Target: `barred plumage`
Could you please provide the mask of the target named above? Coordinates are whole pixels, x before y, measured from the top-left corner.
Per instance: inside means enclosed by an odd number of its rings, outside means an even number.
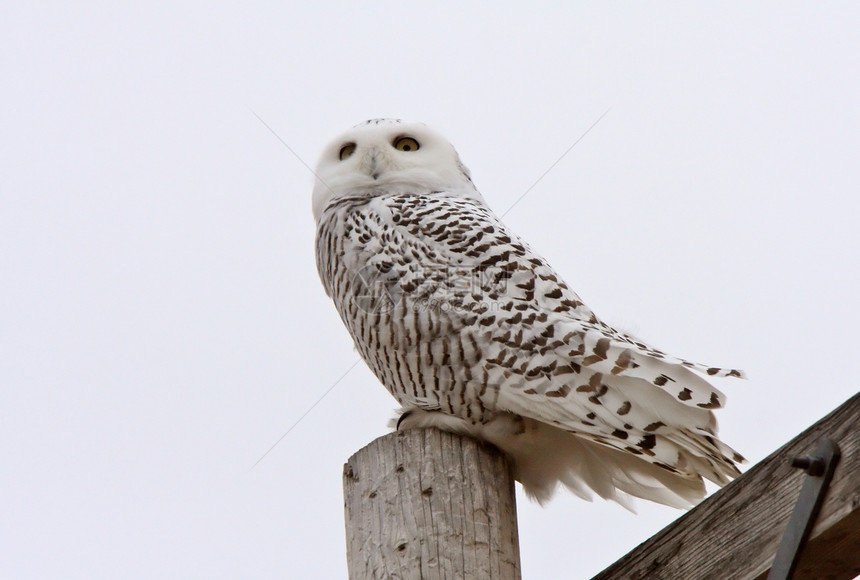
[[[404,409],[397,428],[434,426],[491,441],[510,456],[518,479],[533,498],[548,500],[559,481],[586,499],[592,492],[628,506],[624,493],[679,507],[689,506],[704,495],[702,476],[721,485],[739,473],[735,463],[744,459],[717,438],[713,409],[722,407],[726,398],[697,372],[712,376],[742,376],[741,371],[702,366],[667,355],[602,323],[546,262],[504,226],[488,208],[451,145],[423,125],[378,119],[354,128],[327,148],[319,165],[313,212],[318,225],[316,251],[319,274],[364,360]]]

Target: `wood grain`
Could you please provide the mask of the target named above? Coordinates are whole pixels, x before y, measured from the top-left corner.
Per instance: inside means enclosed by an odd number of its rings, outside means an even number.
[[[352,580],[392,578],[409,579],[495,578],[504,580],[521,578],[513,476],[503,455],[493,447],[472,439],[432,429],[415,429],[383,436],[354,454],[344,466],[345,511],[349,576]]]

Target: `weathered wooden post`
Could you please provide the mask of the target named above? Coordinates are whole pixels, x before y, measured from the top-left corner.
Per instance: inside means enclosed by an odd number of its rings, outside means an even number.
[[[520,564],[513,476],[507,461],[497,449],[473,439],[431,429],[414,429],[382,436],[354,454],[344,466],[344,487],[348,566],[350,580],[393,578],[412,579],[450,579],[465,578],[520,579]]]

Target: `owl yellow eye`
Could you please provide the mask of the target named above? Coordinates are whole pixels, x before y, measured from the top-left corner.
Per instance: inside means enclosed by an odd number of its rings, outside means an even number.
[[[404,136],[398,138],[394,141],[393,146],[398,150],[406,152],[418,150],[420,146],[418,142],[414,138]]]
[[[353,143],[348,143],[341,148],[339,152],[339,159],[344,160],[351,156],[354,152],[357,146]]]

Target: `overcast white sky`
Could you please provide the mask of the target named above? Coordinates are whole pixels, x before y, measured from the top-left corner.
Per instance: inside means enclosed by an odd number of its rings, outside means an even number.
[[[386,431],[395,402],[361,362],[252,471],[248,470],[358,359],[318,279],[313,261],[312,174],[253,116],[255,111],[311,167],[330,138],[366,118],[389,116],[424,121],[451,139],[495,212],[504,213],[603,112],[610,112],[504,219],[542,253],[600,316],[669,352],[708,364],[742,367],[751,380],[719,382],[730,402],[719,414],[722,438],[756,462],[857,392],[860,266],[860,9],[856,3],[557,3],[554,7],[444,2],[431,12],[400,3],[6,2],[0,10],[0,536],[0,575],[4,578],[345,578],[341,467],[351,454]],[[589,578],[681,514],[641,502],[638,517],[611,503],[559,494],[545,509],[517,497],[524,578]]]

